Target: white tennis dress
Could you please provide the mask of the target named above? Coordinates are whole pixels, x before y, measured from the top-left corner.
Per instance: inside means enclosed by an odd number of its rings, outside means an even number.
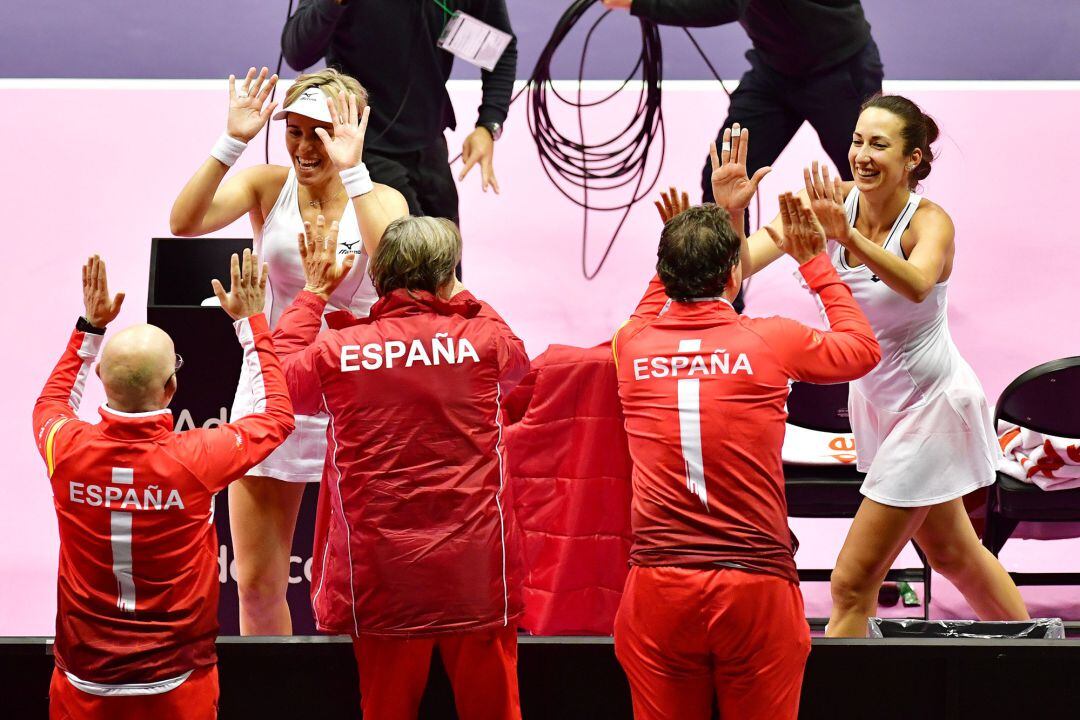
[[[294,169],[290,168],[286,181],[262,228],[254,237],[254,247],[261,260],[269,264],[269,275],[266,313],[271,327],[276,327],[278,320],[306,283],[297,244],[298,233],[303,232],[303,221],[298,202],[298,184]],[[296,416],[295,430],[281,446],[247,474],[295,482],[318,482],[321,478],[326,454],[328,417],[324,414],[312,416]],[[349,275],[332,296],[327,306],[327,312],[344,309],[359,317],[367,316],[377,296],[367,272],[368,256],[364,250],[352,202],[348,202],[339,223],[338,247],[340,253],[357,252],[357,260]],[[233,420],[253,413],[251,389],[242,373],[230,415]]]
[[[852,268],[846,261],[844,247],[831,242],[831,260],[866,315],[881,345],[882,360],[872,372],[850,384],[849,413],[855,438],[858,470],[868,472],[861,493],[882,504],[900,507],[920,507],[946,502],[993,483],[999,455],[990,412],[980,381],[953,343],[947,323],[947,281],[936,284],[923,303],[913,303],[891,289],[864,265]],[[913,192],[889,233],[883,248],[903,258],[901,239],[922,199]],[[859,190],[853,189],[845,201],[849,224],[854,226],[858,210]]]

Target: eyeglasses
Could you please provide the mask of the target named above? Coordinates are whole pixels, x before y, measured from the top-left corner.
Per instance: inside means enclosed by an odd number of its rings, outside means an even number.
[[[164,385],[167,389],[168,384],[177,373],[184,365],[184,361],[181,355],[175,353],[175,358],[174,371],[166,380]]]

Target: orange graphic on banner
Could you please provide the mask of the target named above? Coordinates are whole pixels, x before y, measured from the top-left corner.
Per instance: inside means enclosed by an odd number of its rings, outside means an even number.
[[[855,454],[855,443],[853,438],[849,438],[845,436],[835,436],[829,443],[830,449],[834,451],[832,456],[840,462],[846,464],[851,464],[855,462],[857,458]]]

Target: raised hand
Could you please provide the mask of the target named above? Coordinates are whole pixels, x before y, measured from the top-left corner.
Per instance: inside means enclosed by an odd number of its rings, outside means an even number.
[[[830,179],[828,166],[820,168],[819,163],[814,161],[811,168],[804,168],[804,180],[812,212],[819,222],[827,238],[846,246],[850,236],[850,229],[845,208],[842,186],[839,178]]]
[[[85,320],[95,327],[103,329],[113,320],[117,317],[126,294],[121,292],[110,298],[108,287],[105,263],[98,255],[93,255],[82,267],[82,280],[85,314]]]
[[[309,221],[304,223],[305,232],[298,234],[299,247],[306,283],[304,289],[313,293],[327,301],[355,265],[356,256],[354,253],[347,254],[339,265],[337,258],[338,233],[339,227],[335,220],[327,230],[324,216],[318,215],[314,235]]]
[[[690,204],[687,192],[680,193],[672,186],[667,192],[661,191],[661,200],[653,201],[664,223],[666,223],[680,213],[688,209]]]
[[[248,71],[240,90],[236,89],[236,79],[234,75],[229,75],[229,88],[230,102],[227,123],[227,134],[246,143],[252,140],[266,124],[278,103],[265,104],[278,80],[278,76],[274,74],[267,79],[268,68],[263,67],[256,77],[256,69],[252,67]]]
[[[734,216],[747,208],[757,189],[759,183],[772,169],[768,166],[761,168],[755,172],[752,178],[747,176],[746,162],[749,140],[749,130],[736,123],[731,127],[724,130],[721,152],[717,152],[716,142],[712,142],[710,153],[712,168],[711,182],[715,203],[729,211]]]
[[[371,106],[366,106],[361,114],[358,110],[358,100],[354,95],[341,91],[336,102],[331,98],[326,98],[333,124],[333,137],[324,128],[316,128],[315,132],[323,143],[331,160],[339,171],[345,170],[356,166],[361,162]]]
[[[268,264],[263,264],[260,271],[258,257],[248,249],[244,249],[242,263],[236,254],[231,255],[230,276],[230,289],[227,294],[222,285],[216,278],[211,281],[213,290],[223,309],[235,320],[251,316],[263,312],[265,304],[265,291],[268,274]]]
[[[771,226],[765,226],[769,235],[778,248],[792,257],[801,265],[808,261],[825,250],[825,234],[811,210],[803,205],[799,198],[790,193],[785,193],[779,197],[783,236],[779,235]]]

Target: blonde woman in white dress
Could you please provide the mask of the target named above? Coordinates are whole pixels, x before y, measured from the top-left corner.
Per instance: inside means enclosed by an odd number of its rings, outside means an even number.
[[[267,315],[272,326],[305,284],[297,239],[304,230],[337,224],[340,251],[352,268],[346,280],[332,297],[327,311],[345,309],[364,317],[377,297],[367,275],[367,263],[389,222],[409,214],[405,199],[392,187],[372,184],[361,159],[367,120],[367,93],[355,79],[330,69],[300,76],[285,96],[284,109],[272,117],[285,121],[284,139],[291,165],[256,165],[224,177],[246,146],[268,122],[276,105],[267,100],[277,80],[265,67],[258,73],[251,67],[239,90],[231,76],[227,129],[173,204],[170,222],[174,235],[194,237],[223,228],[246,214],[253,228],[255,251],[270,267]],[[286,635],[292,633],[291,618],[286,599],[293,534],[305,484],[321,479],[326,451],[326,415],[296,417],[296,430],[278,450],[229,489],[229,513],[235,554],[240,605],[240,630],[244,635]],[[232,409],[233,419],[252,412],[249,389],[241,382]]]

